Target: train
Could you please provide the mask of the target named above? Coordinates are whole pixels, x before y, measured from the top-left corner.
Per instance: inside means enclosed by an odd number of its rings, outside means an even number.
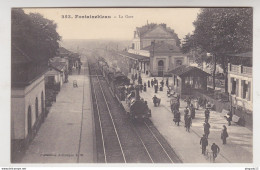
[[[151,117],[151,108],[150,110],[147,104],[147,101],[144,101],[140,96],[139,91],[140,87],[141,86],[137,85],[130,84],[130,79],[125,75],[121,72],[120,68],[119,68],[114,65],[110,63],[107,63],[104,58],[99,58],[98,61],[98,66],[100,69],[103,76],[109,85],[109,88],[114,97],[116,98],[120,105],[124,110],[130,120],[142,120],[140,121],[147,119]]]

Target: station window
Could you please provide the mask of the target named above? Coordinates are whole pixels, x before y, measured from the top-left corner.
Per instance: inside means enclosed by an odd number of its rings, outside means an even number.
[[[242,98],[245,99],[250,100],[250,82],[248,82],[248,83],[244,80],[241,81],[242,93]]]
[[[231,94],[236,94],[236,82],[234,78],[231,78]]]

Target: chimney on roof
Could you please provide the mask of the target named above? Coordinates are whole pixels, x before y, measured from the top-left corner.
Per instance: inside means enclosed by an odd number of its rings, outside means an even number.
[[[163,23],[159,25],[163,26],[162,27],[166,29],[166,24]]]

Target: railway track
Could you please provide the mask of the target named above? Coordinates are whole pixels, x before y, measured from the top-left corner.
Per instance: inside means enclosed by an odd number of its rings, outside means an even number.
[[[151,121],[148,120],[144,122],[131,122],[124,113],[124,111],[112,95],[105,80],[101,75],[99,69],[95,66],[94,62],[90,60],[89,68],[90,72],[92,91],[92,99],[93,103],[96,134],[97,158],[97,163],[181,163],[181,161],[167,142],[153,125]]]

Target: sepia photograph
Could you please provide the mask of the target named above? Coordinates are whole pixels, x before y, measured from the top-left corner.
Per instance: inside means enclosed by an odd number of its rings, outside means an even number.
[[[130,8],[111,7],[81,8],[14,7],[10,9],[11,21],[11,58],[10,137],[10,162],[16,164],[40,164],[69,163],[73,164],[84,163],[103,164],[107,163],[134,164],[191,164],[235,164],[253,164],[253,87],[253,7],[218,7],[182,8],[178,7]]]

